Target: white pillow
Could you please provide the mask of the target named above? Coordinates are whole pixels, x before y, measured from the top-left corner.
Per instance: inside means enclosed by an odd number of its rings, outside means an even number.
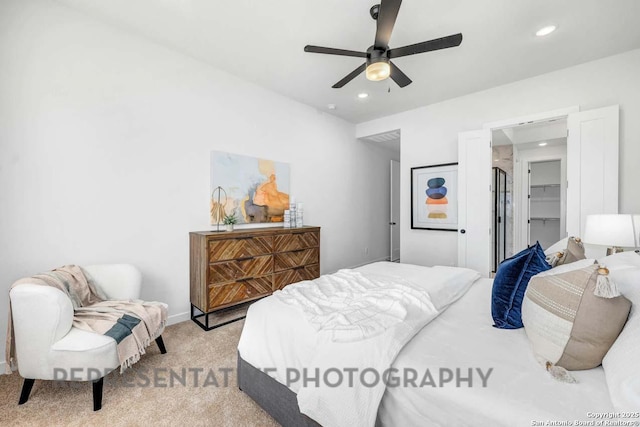
[[[608,256],[599,258],[598,261],[601,264],[605,265],[611,271],[627,267],[636,267],[640,268],[640,254],[633,251],[627,251],[618,253]]]
[[[555,254],[555,253],[564,251],[567,248],[568,244],[569,237],[564,237],[566,238],[562,239],[551,246],[544,250],[545,255],[547,256]]]
[[[622,294],[632,302],[632,306],[627,323],[617,339],[607,353],[602,362],[611,399],[616,411],[637,411],[640,406],[640,276],[640,267],[632,267],[621,261],[626,258],[635,261],[632,257],[621,257],[617,254],[600,260],[610,269],[610,276],[616,283]],[[638,258],[638,254],[628,252]]]
[[[594,259],[583,259],[567,264],[563,264],[548,270],[542,272],[537,274],[533,277],[540,276],[544,276],[561,274],[567,272],[584,268],[594,264],[597,261]]]

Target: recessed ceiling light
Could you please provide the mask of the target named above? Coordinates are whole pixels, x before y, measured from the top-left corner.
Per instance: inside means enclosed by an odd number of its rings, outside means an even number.
[[[327,107],[329,110],[334,110],[336,109],[336,105],[334,104],[328,104]]]
[[[557,28],[557,26],[553,25],[549,25],[540,29],[536,32],[536,36],[541,37],[548,35],[555,31]]]
[[[538,145],[542,147],[546,146],[548,143],[546,142],[540,142]]]
[[[367,98],[369,96],[368,93],[366,93],[362,92],[364,93],[360,93],[356,96],[358,96],[358,98],[363,99]]]

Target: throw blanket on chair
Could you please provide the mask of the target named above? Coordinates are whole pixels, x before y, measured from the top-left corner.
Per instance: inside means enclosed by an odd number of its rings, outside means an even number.
[[[106,300],[106,295],[87,278],[80,267],[75,265],[68,265],[56,269],[50,272],[18,280],[11,287],[23,284],[35,284],[55,287],[64,292],[71,300],[74,310],[73,326],[77,328],[98,333],[112,337],[116,342],[121,372],[138,361],[146,348],[163,332],[167,316],[166,305],[155,302]],[[9,321],[6,346],[7,371],[10,373],[15,361],[11,310],[9,310]]]

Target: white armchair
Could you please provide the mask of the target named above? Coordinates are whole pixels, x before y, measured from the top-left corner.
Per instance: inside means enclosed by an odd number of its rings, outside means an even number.
[[[24,379],[19,404],[24,404],[28,399],[35,379],[54,380],[93,381],[93,391],[94,411],[101,409],[103,382],[103,377],[119,366],[115,340],[106,336],[72,327],[74,313],[71,301],[65,293],[53,287],[25,283],[14,287],[10,292],[15,342],[15,351],[19,373]],[[141,284],[141,273],[136,267],[126,264],[83,266],[84,271],[102,289],[109,299],[139,299]],[[161,353],[167,353],[160,335],[156,340]]]

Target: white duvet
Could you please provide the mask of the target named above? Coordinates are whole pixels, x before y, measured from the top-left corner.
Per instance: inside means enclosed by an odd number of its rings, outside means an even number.
[[[290,371],[305,372],[312,379],[330,371],[346,372],[357,368],[359,373],[369,368],[380,374],[390,368],[395,358],[407,342],[446,307],[462,295],[480,275],[475,271],[461,268],[404,266],[390,263],[377,263],[354,271],[346,270],[308,282],[291,285],[283,290],[250,306],[238,349],[242,357],[257,368],[270,369],[271,375],[297,393],[300,410],[324,426],[374,426],[379,404],[386,386],[381,379],[371,387],[371,375],[365,387],[357,373],[354,381],[343,381],[337,385],[333,374],[331,383],[323,381],[291,382]]]
[[[331,275],[325,275],[313,281],[299,282],[274,293],[274,297],[289,305],[296,307],[302,311],[306,320],[322,335],[334,342],[353,342],[376,336],[397,325],[401,322],[432,318],[438,312],[425,288],[404,279],[370,274],[366,275],[357,271],[345,269]]]

